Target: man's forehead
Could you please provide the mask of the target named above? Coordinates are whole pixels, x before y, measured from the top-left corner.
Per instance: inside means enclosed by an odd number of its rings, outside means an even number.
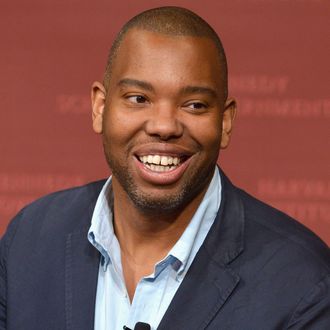
[[[113,75],[113,71],[118,64],[117,57],[134,56],[134,48],[144,43],[147,34],[162,36],[163,40],[158,40],[160,47],[165,39],[170,39],[175,40],[177,46],[180,47],[182,43],[189,41],[191,46],[196,40],[195,48],[190,50],[198,51],[199,48],[208,49],[212,49],[212,53],[213,58],[217,57],[217,63],[213,63],[220,69],[214,68],[219,74],[227,92],[227,67],[226,58],[220,38],[210,25],[204,20],[196,14],[187,9],[172,6],[150,9],[135,16],[124,25],[116,37],[109,53],[104,80],[105,89],[109,89],[109,84]],[[152,47],[152,44],[147,44],[144,48]],[[202,60],[209,62],[209,57]],[[176,50],[174,46],[173,52]]]
[[[161,67],[166,63],[176,65],[178,62],[183,65],[191,62],[196,66],[192,69],[196,71],[212,66],[212,70],[216,70],[215,66],[220,65],[217,54],[216,48],[212,41],[208,38],[192,36],[172,36],[165,34],[152,31],[137,29],[132,29],[126,35],[117,51],[116,58],[113,64],[114,70],[126,68],[132,65],[136,67],[144,65],[144,70],[148,70],[148,62],[158,62]]]
[[[172,61],[181,53],[187,61],[193,58],[199,57],[204,62],[214,62],[212,63],[222,65],[218,60],[218,54],[217,49],[211,38],[187,35],[176,35],[176,36],[158,32],[142,29],[132,28],[125,36],[117,50],[113,66],[115,67],[118,62],[124,65],[128,64],[129,60],[139,62],[153,55],[159,57],[159,61],[163,60]]]
[[[144,29],[136,28],[131,28],[126,34],[117,50],[116,55],[112,63],[112,73],[109,78],[109,87],[114,88],[124,78],[136,79],[149,82],[158,86],[167,86],[172,85],[172,88],[180,88],[184,85],[191,86],[203,86],[210,87],[214,90],[224,90],[224,85],[221,79],[223,67],[218,55],[217,49],[213,41],[209,38],[204,36],[178,35],[176,36]]]

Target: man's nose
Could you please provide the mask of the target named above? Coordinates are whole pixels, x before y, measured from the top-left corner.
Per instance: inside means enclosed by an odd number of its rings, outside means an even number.
[[[179,138],[183,133],[183,128],[184,130],[183,124],[178,117],[179,117],[179,109],[173,106],[167,105],[160,106],[156,106],[151,109],[150,115],[146,123],[145,128],[146,133],[151,136],[156,136],[163,140],[168,140],[172,138]]]

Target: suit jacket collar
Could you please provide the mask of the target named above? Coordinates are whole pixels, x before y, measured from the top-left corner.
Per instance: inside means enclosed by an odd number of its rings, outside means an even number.
[[[222,202],[214,224],[209,233],[205,241],[205,247],[213,258],[213,260],[222,264],[227,265],[235,259],[244,249],[244,232],[245,216],[244,207],[236,188],[220,169],[223,190],[222,191]]]
[[[244,208],[235,188],[220,169],[222,184],[222,196],[221,205],[215,221],[189,270],[172,301],[159,326],[158,330],[173,329],[204,329],[219,311],[239,282],[239,276],[230,269],[229,264],[243,251],[244,221]],[[66,326],[67,330],[78,329],[93,329],[94,323],[95,304],[100,254],[88,241],[87,235],[97,196],[90,202],[90,207],[83,219],[77,219],[77,223],[84,223],[84,227],[70,233],[67,237],[65,252],[65,292]],[[100,190],[102,186],[98,185],[96,191]]]

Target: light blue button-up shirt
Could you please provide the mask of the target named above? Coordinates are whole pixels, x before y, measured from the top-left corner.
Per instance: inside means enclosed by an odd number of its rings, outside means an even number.
[[[111,193],[111,176],[107,181],[100,193],[93,214],[90,228],[88,234],[88,239],[101,253],[96,299],[94,330],[122,330],[124,325],[133,330],[136,322],[144,322],[150,324],[152,330],[157,328],[168,307],[212,225],[218,211],[221,200],[221,185],[219,171],[216,167],[212,180],[204,197],[186,229],[164,259],[156,263],[153,273],[141,279],[138,283],[132,303],[129,299],[126,288],[122,268],[119,243],[114,233],[112,210],[108,197]]]

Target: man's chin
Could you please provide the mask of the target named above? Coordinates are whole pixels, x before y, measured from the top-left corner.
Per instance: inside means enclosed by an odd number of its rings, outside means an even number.
[[[188,205],[194,201],[197,196],[205,190],[213,175],[215,165],[211,163],[207,166],[199,167],[194,170],[186,171],[179,181],[169,185],[154,185],[144,180],[133,170],[126,167],[119,166],[111,157],[107,157],[109,165],[112,170],[113,176],[113,182],[118,188],[124,192],[134,207],[142,213],[154,215],[156,217],[161,214],[168,215],[174,214],[180,212]]]
[[[130,192],[129,196],[135,207],[144,213],[167,214],[177,212],[181,209],[186,205],[185,198],[186,193],[182,190],[180,193],[174,194],[158,194],[160,195],[153,194],[149,194],[138,192]]]

